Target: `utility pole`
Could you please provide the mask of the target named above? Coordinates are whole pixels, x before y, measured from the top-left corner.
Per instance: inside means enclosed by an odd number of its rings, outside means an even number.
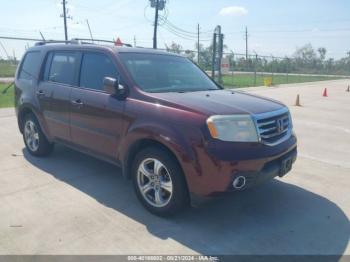
[[[64,21],[64,26],[65,40],[68,41],[68,36],[67,23],[67,19],[72,19],[73,17],[68,14],[69,11],[67,7],[66,9],[67,2],[66,0],[62,0],[63,12],[64,13],[59,16],[62,17],[63,17]]]
[[[91,29],[89,23],[88,19],[86,19],[86,21],[89,31],[92,42],[94,42]]]
[[[134,42],[134,47],[136,47],[136,36],[134,34],[134,40],[133,38]]]
[[[248,64],[248,31],[246,26],[245,28],[245,34],[246,48],[246,60]]]
[[[155,13],[154,31],[153,40],[153,48],[156,49],[157,49],[157,34],[158,18],[159,4],[159,0],[156,0]]]
[[[200,58],[200,27],[198,23],[197,25],[197,34],[198,32],[197,37],[197,62],[199,66]]]
[[[220,26],[219,35],[218,33],[219,39],[218,38],[219,43],[218,52],[219,53],[218,62],[218,80],[220,84],[222,84],[222,80],[221,63],[223,55],[223,40],[224,36],[221,32],[221,28]]]
[[[213,38],[213,47],[212,66],[212,71],[211,75],[213,79],[215,79],[215,75],[216,69],[218,72],[218,80],[220,84],[222,82],[221,67],[221,63],[223,52],[223,40],[224,36],[221,32],[221,27],[220,25],[216,26],[216,27],[214,31]]]
[[[68,41],[67,23],[67,17],[66,10],[67,12],[66,7],[66,0],[62,0],[63,12],[64,26],[65,40]],[[62,15],[61,16],[62,18]]]
[[[155,8],[155,17],[154,26],[153,43],[153,48],[156,49],[157,49],[157,35],[158,19],[158,15],[159,11],[163,10],[165,7],[166,0],[150,0],[151,7],[154,8]]]
[[[212,79],[215,79],[216,63],[216,56],[217,40],[217,28],[215,28],[213,36],[213,46],[212,59],[211,72],[212,70],[211,75]]]

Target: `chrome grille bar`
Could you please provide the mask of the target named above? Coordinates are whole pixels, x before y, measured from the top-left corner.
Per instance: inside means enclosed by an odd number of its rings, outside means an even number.
[[[288,131],[288,129],[283,130],[281,133],[276,133],[276,132],[272,134],[268,135],[261,135],[260,134],[261,138],[267,139],[265,138],[271,138],[282,134]]]
[[[287,108],[283,108],[276,111],[260,114],[254,115],[255,120],[258,133],[261,142],[267,145],[275,145],[284,141],[290,137],[292,128],[291,123],[290,116],[289,112]]]

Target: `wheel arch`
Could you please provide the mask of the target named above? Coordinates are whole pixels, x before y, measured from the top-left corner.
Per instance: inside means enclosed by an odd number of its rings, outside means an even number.
[[[24,120],[26,115],[29,114],[33,114],[37,120],[42,131],[46,137],[47,138],[49,138],[50,137],[44,120],[41,114],[34,107],[29,104],[25,104],[18,108],[17,118],[18,124],[18,125],[20,132],[23,133],[24,125]]]
[[[180,167],[182,168],[180,163],[175,153],[167,146],[163,143],[154,139],[150,138],[142,138],[133,142],[129,147],[125,156],[123,160],[123,171],[124,175],[126,178],[130,178],[130,173],[134,158],[135,157],[137,153],[146,148],[150,147],[154,147],[159,148],[165,151],[171,155],[177,162]]]
[[[31,108],[27,106],[23,106],[18,112],[18,126],[21,133],[23,133],[24,125],[24,120],[27,114],[33,114],[38,120],[38,118],[34,110]]]

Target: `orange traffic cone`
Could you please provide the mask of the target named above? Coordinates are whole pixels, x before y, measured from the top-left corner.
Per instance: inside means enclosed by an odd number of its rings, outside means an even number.
[[[349,92],[350,92],[350,85],[348,85],[348,87],[346,91]]]
[[[328,97],[327,90],[327,88],[325,88],[323,93],[323,97]]]
[[[299,93],[296,98],[295,106],[301,106],[300,102],[300,98]]]

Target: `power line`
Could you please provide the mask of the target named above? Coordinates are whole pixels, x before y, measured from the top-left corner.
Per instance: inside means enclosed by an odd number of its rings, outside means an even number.
[[[31,41],[42,41],[42,39],[32,38],[28,38],[16,37],[0,36],[0,39],[12,40],[16,40]]]
[[[192,35],[193,34],[184,33],[184,32],[179,30],[172,26],[171,25],[171,24],[167,22],[169,21],[165,21],[165,23],[163,23],[162,27],[171,33],[183,39],[195,41],[193,40],[197,40],[198,41],[198,32]],[[199,40],[202,41],[211,41],[211,38],[200,38]],[[163,19],[162,17],[161,19]]]
[[[190,36],[184,35],[165,25],[164,27],[163,25],[164,30],[165,28],[166,30],[174,35],[175,35],[180,38],[183,39],[193,41],[199,40],[197,38],[197,36]],[[204,39],[200,38],[200,41],[211,41],[211,39]]]
[[[315,32],[313,33],[322,32],[331,32],[346,31],[350,31],[350,28],[341,28],[325,29],[321,29],[316,28],[312,29],[300,29],[282,30],[251,30],[249,31],[257,34],[260,33],[302,33]],[[244,32],[242,31],[230,31],[225,34],[238,34]]]
[[[253,32],[260,33],[291,33],[308,32],[329,32],[346,31],[350,31],[350,28],[344,28],[326,29],[321,29],[315,28],[313,29],[308,29],[290,30],[253,30]]]
[[[197,32],[191,32],[187,30],[185,30],[177,26],[176,26],[167,19],[163,17],[160,17],[160,19],[162,19],[164,23],[163,22],[163,26],[168,26],[166,27],[173,29],[171,30],[178,32],[176,33],[181,34],[188,37],[196,38],[197,36]],[[210,31],[202,31],[201,33],[203,36],[203,34],[209,37],[210,35],[211,37],[212,33],[205,33]]]
[[[168,25],[176,30],[188,35],[192,35],[196,36],[197,34],[197,32],[191,32],[178,27],[179,26],[176,26],[168,20],[166,22]]]
[[[187,40],[194,41],[195,38],[191,38],[180,34],[172,29],[165,26],[166,27],[162,27],[164,28],[169,32],[173,34],[174,35],[175,35],[180,38]]]

